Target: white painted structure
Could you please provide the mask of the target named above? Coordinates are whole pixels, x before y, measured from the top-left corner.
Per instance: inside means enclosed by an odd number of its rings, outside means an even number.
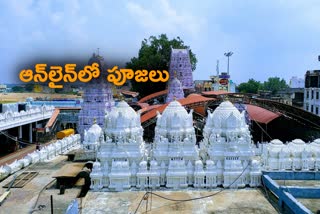
[[[290,79],[289,83],[289,87],[292,88],[304,88],[305,84],[305,82],[304,78],[300,78],[296,76],[294,76]]]
[[[263,166],[265,170],[276,171],[295,170],[310,171],[308,170],[316,171],[320,170],[320,138],[311,143],[307,144],[300,139],[296,139],[291,142],[284,144],[279,140],[274,140],[264,146],[263,151],[262,158],[263,162]]]
[[[15,127],[21,126],[27,124],[28,124],[42,120],[51,118],[55,108],[52,106],[43,106],[39,108],[32,108],[26,111],[15,112],[13,111],[6,111],[5,113],[1,113],[0,116],[0,131],[1,131]]]
[[[162,114],[158,113],[154,141],[150,147],[146,147],[142,139],[143,130],[140,124],[140,114],[135,112],[127,103],[122,102],[106,115],[106,126],[103,134],[101,129],[94,124],[86,133],[87,138],[86,145],[90,142],[93,147],[86,147],[97,151],[97,160],[94,165],[91,175],[92,183],[91,187],[96,190],[106,187],[119,191],[133,187],[142,189],[163,187],[179,189],[191,186],[198,188],[213,188],[220,186],[227,188],[235,188],[248,186],[253,187],[261,185],[261,155],[265,169],[270,170],[320,170],[320,138],[309,145],[300,140],[295,140],[287,145],[278,140],[274,140],[260,151],[253,144],[248,126],[245,121],[245,114],[238,111],[231,102],[225,101],[218,106],[213,113],[209,112],[203,132],[204,138],[200,143],[200,148],[197,146],[195,132],[193,125],[192,110],[188,112],[178,101],[171,101]]]
[[[248,126],[245,121],[245,112],[240,113],[231,102],[225,101],[218,106],[212,114],[209,110],[207,121],[203,131],[204,139],[201,144],[201,155],[203,160],[212,160],[217,174],[217,185],[222,185],[225,187],[244,187],[245,185],[256,186],[260,185],[260,179],[261,171],[252,166],[255,155],[250,133]],[[256,182],[251,182],[250,173],[257,176]]]
[[[315,88],[309,87],[311,88],[305,88],[304,91],[304,110],[308,111],[319,116],[320,116],[320,88]]]
[[[120,102],[111,112],[106,114],[105,141],[102,137],[102,133],[95,123],[85,134],[86,138],[85,143],[88,149],[88,142],[95,146],[90,148],[97,151],[97,160],[94,165],[92,175],[92,188],[96,190],[106,187],[117,190],[127,189],[131,187],[144,188],[156,188],[162,186],[176,189],[191,186],[202,188],[213,188],[220,184],[226,187],[242,187],[246,185],[255,186],[260,185],[260,177],[261,173],[259,161],[253,160],[254,152],[249,131],[242,114],[229,102],[223,102],[214,113],[210,113],[205,130],[205,135],[200,157],[193,125],[192,110],[188,112],[178,101],[172,101],[162,113],[158,113],[154,141],[150,149],[146,149],[142,137],[143,132],[140,122],[140,115],[124,102]]]
[[[18,160],[15,160],[13,163],[0,166],[0,180],[1,180],[18,171],[32,164],[39,162],[49,161],[51,159],[59,155],[67,152],[72,148],[80,144],[80,136],[81,135],[77,134],[76,135],[72,135],[57,141],[49,145],[44,147],[39,151],[35,151],[31,153],[30,153],[23,158]]]

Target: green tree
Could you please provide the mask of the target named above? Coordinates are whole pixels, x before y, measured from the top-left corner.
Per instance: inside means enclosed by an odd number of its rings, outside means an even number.
[[[262,88],[262,83],[260,83],[260,82],[253,79],[249,79],[249,81],[245,83],[241,83],[238,87],[239,92],[244,93],[256,93],[254,94],[258,93],[258,90]]]
[[[12,87],[12,92],[24,92],[25,88],[24,90],[24,87],[20,86],[16,86]]]
[[[28,92],[33,92],[34,88],[34,84],[33,83],[29,83],[25,85],[25,90]]]
[[[263,90],[266,90],[271,91],[271,92],[273,95],[277,93],[279,91],[285,89],[289,87],[284,79],[280,79],[279,77],[270,77],[267,82],[266,80],[263,84]]]
[[[185,45],[181,38],[179,37],[169,40],[165,33],[158,36],[150,36],[149,39],[144,39],[141,44],[141,47],[138,53],[138,57],[133,57],[128,63],[127,61],[126,67],[135,70],[145,69],[149,71],[154,70],[167,70],[168,72],[171,50],[171,48],[189,48],[189,46]],[[143,97],[158,91],[164,90],[166,86],[166,83],[159,82],[155,83],[148,81],[144,83],[132,80],[132,90],[139,92],[140,96]],[[190,57],[192,68],[192,70],[195,70],[197,61],[195,54],[190,50]]]

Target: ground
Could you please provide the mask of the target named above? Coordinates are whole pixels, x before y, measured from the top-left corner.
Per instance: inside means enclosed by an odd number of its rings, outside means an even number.
[[[275,209],[264,196],[259,189],[249,189],[232,190],[228,189],[212,197],[200,200],[196,200],[187,202],[175,202],[169,201],[159,198],[156,196],[149,197],[148,204],[148,213],[199,213],[218,213],[222,214],[237,213],[254,213],[265,214],[278,213]],[[90,214],[109,213],[134,213],[137,208],[140,201],[145,192],[139,191],[128,191],[124,192],[89,192],[88,194],[82,203],[82,213]],[[180,199],[187,199],[209,195],[218,192],[218,190],[210,191],[197,191],[195,190],[191,191],[187,190],[185,191],[156,191],[156,193],[169,198]],[[143,200],[137,213],[146,213],[146,200]]]
[[[26,213],[30,213],[31,209],[34,205],[41,189],[53,180],[52,175],[58,170],[66,163],[66,156],[58,156],[58,157],[49,162],[35,164],[24,170],[27,171],[36,171],[40,173],[22,188],[12,188],[9,196],[0,208],[0,213],[17,213],[21,214]],[[55,214],[64,213],[66,210],[70,202],[76,197],[80,190],[79,188],[67,189],[64,195],[59,195],[59,189],[55,188],[54,181],[51,186],[49,184],[49,189],[45,190],[41,193],[37,204],[36,209],[41,205],[45,206],[42,210],[38,211],[34,211],[33,213],[50,213],[50,195],[53,195],[53,205]],[[1,182],[0,185],[2,187],[6,184],[12,180],[13,176],[10,177]],[[1,187],[0,194],[7,190]],[[23,171],[15,173],[18,175]]]

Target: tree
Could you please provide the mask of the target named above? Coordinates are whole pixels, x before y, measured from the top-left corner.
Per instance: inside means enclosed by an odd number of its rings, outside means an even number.
[[[20,86],[16,86],[12,87],[12,92],[24,92],[24,87]]]
[[[239,92],[244,93],[254,93],[254,94],[258,93],[258,90],[262,88],[262,84],[260,82],[253,79],[249,79],[249,81],[245,83],[241,83],[238,87]]]
[[[28,92],[33,92],[35,84],[31,83],[29,83],[25,85],[25,90]]]
[[[157,37],[153,36],[150,36],[149,39],[144,39],[141,44],[141,47],[138,53],[138,57],[133,57],[128,63],[127,61],[126,67],[134,70],[134,71],[138,70],[145,69],[149,71],[154,70],[169,70],[169,65],[171,50],[171,48],[189,48],[189,46],[185,45],[181,38],[179,37],[169,40],[166,34],[162,34]],[[144,83],[132,80],[132,90],[139,92],[141,97],[151,94],[158,91],[164,90],[167,84],[160,82],[156,83],[148,81]],[[192,70],[195,70],[197,61],[195,54],[190,50],[190,57],[192,68]]]
[[[281,79],[278,77],[270,77],[267,82],[266,80],[263,84],[263,90],[266,90],[271,91],[271,92],[273,95],[277,93],[279,91],[285,89],[289,87],[286,83],[287,82],[283,79],[279,80]]]

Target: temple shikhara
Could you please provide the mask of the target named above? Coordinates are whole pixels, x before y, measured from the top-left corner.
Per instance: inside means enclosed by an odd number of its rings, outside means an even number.
[[[96,119],[96,123],[102,127],[104,127],[104,119],[106,111],[110,111],[112,106],[114,105],[112,92],[110,84],[101,78],[95,79],[88,83],[85,88],[83,96],[83,101],[79,115],[78,127],[78,131],[83,139],[84,131],[90,128],[93,123],[94,119]],[[90,65],[95,62],[98,63],[101,70],[105,69],[105,65],[103,57],[99,56],[100,55],[94,53],[90,59],[88,63]]]
[[[185,89],[193,89],[194,87],[193,79],[192,70],[189,52],[189,49],[176,49],[172,48],[171,51],[170,61],[169,68],[170,77],[171,79],[175,77],[177,75],[177,77],[181,83],[184,90]],[[176,75],[175,74],[176,71]]]

